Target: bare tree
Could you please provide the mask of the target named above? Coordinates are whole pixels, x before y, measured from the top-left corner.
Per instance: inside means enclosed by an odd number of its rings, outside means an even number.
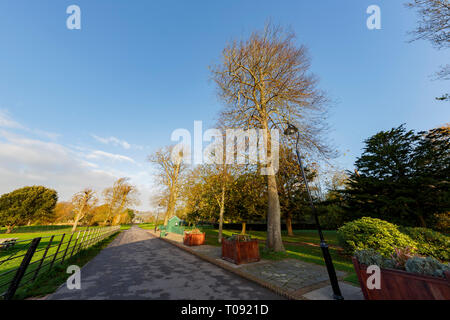
[[[438,49],[448,48],[450,45],[450,2],[447,0],[415,0],[406,4],[407,8],[417,9],[420,20],[416,29],[410,33],[412,37],[411,41],[422,39],[428,40]]]
[[[329,151],[321,139],[321,134],[325,127],[323,122],[327,100],[322,92],[316,88],[317,80],[313,75],[309,74],[310,62],[305,46],[296,46],[294,42],[295,36],[292,32],[285,32],[282,28],[268,24],[262,32],[255,32],[245,41],[234,41],[225,47],[223,51],[222,63],[211,68],[213,78],[217,85],[219,96],[226,104],[221,116],[224,122],[228,127],[245,129],[256,128],[263,130],[264,140],[267,159],[272,159],[271,140],[271,129],[276,128],[283,130],[288,122],[295,124],[301,131],[302,138],[302,145],[310,151],[318,152],[325,154]],[[276,251],[284,251],[281,236],[280,207],[275,173],[270,165],[266,163],[268,192],[267,230],[267,247]]]
[[[447,0],[415,0],[406,4],[408,8],[416,9],[420,19],[416,29],[410,33],[412,37],[410,41],[414,41],[422,39],[430,41],[433,46],[438,49],[448,49],[450,46],[450,2]],[[450,80],[450,64],[442,65],[440,70],[434,74],[434,78],[438,80]],[[438,100],[450,100],[449,94],[444,94],[442,97],[436,98]]]
[[[95,194],[95,192],[91,189],[88,188],[74,195],[72,199],[73,210],[74,210],[76,214],[72,230],[74,233],[78,224],[86,215],[96,204],[98,200]]]
[[[122,215],[127,214],[124,209],[128,207],[140,203],[137,197],[139,193],[136,187],[129,183],[129,178],[121,178],[116,180],[113,186],[104,190],[103,194],[105,199],[105,203],[108,205],[109,211],[105,223],[115,224],[121,221]]]
[[[182,151],[178,152],[174,151],[174,146],[162,148],[148,157],[149,161],[156,164],[159,169],[158,179],[164,188],[163,192],[167,195],[167,208],[164,220],[164,225],[167,225],[169,218],[173,216],[175,211],[175,208],[181,184],[181,175],[185,169],[185,165],[183,162],[183,155]]]

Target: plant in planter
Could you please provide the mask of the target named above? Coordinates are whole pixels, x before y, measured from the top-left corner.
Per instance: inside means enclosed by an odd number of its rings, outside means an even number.
[[[201,232],[198,228],[191,230],[192,231],[185,232],[183,242],[185,245],[192,246],[196,246],[205,244],[206,234]]]
[[[256,262],[260,260],[258,241],[255,239],[251,239],[251,237],[247,235],[237,235],[237,234],[222,240],[222,257],[223,259],[239,265],[239,264],[244,263]]]
[[[450,300],[450,265],[442,263],[431,257],[427,257],[413,256],[409,249],[398,250],[389,258],[384,257],[373,249],[356,251],[352,259],[365,299],[372,300]],[[381,274],[380,281],[381,282],[380,289],[369,289],[367,286],[367,278],[372,275],[367,273],[367,267],[371,265],[376,265],[380,267]]]
[[[396,248],[394,248],[395,252],[391,255],[392,259],[395,264],[395,268],[398,269],[405,269],[405,265],[408,260],[409,259],[413,257],[414,257],[413,249],[410,247],[405,247],[404,249]]]

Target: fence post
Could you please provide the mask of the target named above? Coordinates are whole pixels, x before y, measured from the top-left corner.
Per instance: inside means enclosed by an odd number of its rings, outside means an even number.
[[[95,238],[94,240],[94,244],[95,244],[97,243],[99,238],[100,238],[102,231],[103,228],[99,228]]]
[[[100,227],[98,227],[94,229],[90,235],[90,238],[87,244],[87,247],[93,246],[91,245],[94,243],[96,235],[97,235],[99,228]]]
[[[73,246],[69,259],[70,258],[72,257],[78,242],[78,241],[81,231],[79,231],[76,238],[75,243]]]
[[[34,281],[38,275],[38,274],[43,263],[45,259],[49,249],[50,249],[52,243],[55,236],[56,235],[52,235],[49,241],[49,243],[46,248],[40,262],[34,275],[32,281]]]
[[[67,246],[65,250],[64,254],[61,261],[61,265],[64,262],[67,252],[70,246],[71,241],[73,237],[73,233],[72,233]]]
[[[89,234],[91,230],[90,231],[89,227],[86,229],[85,229],[80,243],[77,251],[78,254],[81,250],[83,246],[85,237],[87,231],[89,230],[88,235],[86,238],[86,241],[89,237]]]
[[[59,252],[61,246],[65,237],[65,234],[63,234],[58,246],[57,250],[50,265],[50,270],[51,270],[56,259]]]
[[[98,229],[100,228],[95,228],[90,236],[89,241],[87,243],[87,248],[93,245],[95,241],[95,238],[98,232]]]
[[[24,275],[27,268],[30,263],[35,251],[36,251],[38,245],[39,245],[41,238],[34,238],[31,243],[13,279],[6,293],[5,298],[7,300],[11,300],[13,297],[16,291],[19,286],[21,280]]]

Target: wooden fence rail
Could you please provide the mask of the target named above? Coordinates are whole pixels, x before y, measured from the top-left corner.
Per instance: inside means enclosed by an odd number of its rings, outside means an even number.
[[[84,230],[68,234],[64,233],[45,237],[38,237],[28,240],[16,241],[14,247],[8,249],[0,260],[0,266],[3,270],[0,273],[0,299],[9,300],[13,298],[17,290],[25,285],[35,281],[39,275],[52,269],[56,263],[63,264],[65,260],[69,259],[77,254],[81,251],[86,249],[114,234],[120,230],[120,226],[104,227],[88,228]],[[12,267],[8,268],[9,264]]]

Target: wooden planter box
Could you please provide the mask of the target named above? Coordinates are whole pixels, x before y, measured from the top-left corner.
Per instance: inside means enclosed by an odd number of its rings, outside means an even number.
[[[441,278],[429,276],[410,273],[402,270],[388,269],[381,269],[381,289],[367,289],[366,284],[367,278],[371,275],[366,272],[367,266],[359,263],[355,257],[352,257],[353,263],[359,280],[362,291],[366,300],[450,300],[450,272],[445,272],[445,278]]]
[[[183,243],[186,245],[190,246],[194,246],[203,245],[205,242],[205,233],[196,234],[186,233],[185,232]]]
[[[247,263],[260,261],[259,248],[257,240],[246,241],[228,240],[224,238],[222,240],[222,259],[229,261],[238,265],[243,263]]]

